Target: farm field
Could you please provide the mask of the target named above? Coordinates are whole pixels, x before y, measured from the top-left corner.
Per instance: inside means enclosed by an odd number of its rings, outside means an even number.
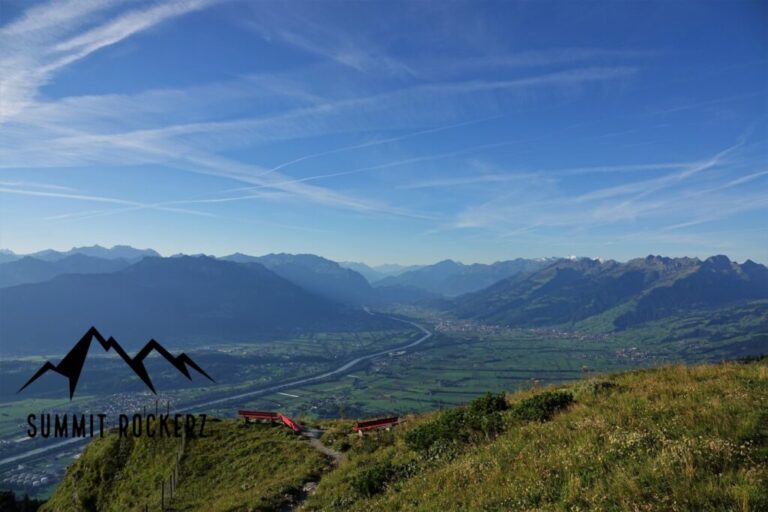
[[[250,401],[246,406],[256,408],[277,408],[299,416],[326,418],[344,417],[353,418],[392,414],[407,414],[464,404],[486,391],[514,391],[542,385],[573,380],[599,373],[654,366],[670,363],[701,363],[722,361],[758,354],[768,346],[768,335],[761,333],[766,314],[761,308],[738,315],[738,322],[719,312],[649,323],[640,328],[607,333],[594,324],[555,328],[516,329],[448,320],[428,311],[417,311],[418,319],[435,332],[435,336],[414,350],[396,352],[357,368],[345,377],[332,381],[289,389]]]

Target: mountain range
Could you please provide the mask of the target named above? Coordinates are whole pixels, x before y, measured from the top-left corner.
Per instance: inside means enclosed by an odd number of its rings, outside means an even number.
[[[61,353],[72,338],[81,334],[85,326],[95,325],[123,340],[128,349],[138,340],[155,337],[170,343],[192,343],[238,341],[251,341],[271,336],[286,336],[306,331],[366,330],[392,327],[395,322],[316,295],[279,276],[259,263],[237,263],[206,257],[147,258],[116,272],[99,274],[65,274],[44,282],[0,288],[0,333],[3,341],[0,348],[5,353]]]
[[[235,253],[218,259],[239,263],[260,263],[280,276],[309,291],[341,303],[357,305],[399,302],[412,302],[443,296],[450,297],[479,290],[510,276],[539,268],[553,259],[517,259],[489,264],[475,264],[467,265],[449,260],[430,265],[410,266],[391,264],[371,267],[363,263],[346,262],[340,263],[311,254],[269,254],[262,256]],[[41,282],[63,274],[107,273],[119,270],[148,257],[161,257],[153,249],[138,249],[120,245],[108,248],[95,245],[90,247],[77,247],[67,251],[44,250],[27,255],[19,255],[7,250],[0,252],[0,288],[20,284]],[[171,258],[183,257],[183,254],[175,254]]]
[[[703,261],[696,258],[671,258],[656,256],[636,259],[623,263],[588,259],[558,260],[536,271],[520,274],[500,281],[483,290],[457,298],[444,304],[443,308],[457,317],[512,326],[535,326],[571,324],[599,315],[613,323],[613,328],[622,329],[645,322],[704,308],[710,308],[743,302],[768,299],[768,268],[748,260],[741,265],[721,255],[711,257]]]
[[[425,266],[405,271],[397,275],[389,276],[374,283],[377,287],[388,286],[410,286],[422,289],[437,295],[452,297],[480,290],[508,277],[538,269],[552,261],[548,259],[535,260],[518,258],[513,260],[501,261],[491,264],[476,264],[467,265],[451,260],[445,260],[432,265]]]
[[[127,342],[155,337],[171,342],[245,341],[315,330],[367,330],[392,327],[392,322],[365,312],[363,308],[418,303],[451,317],[484,323],[520,327],[572,325],[589,320],[606,328],[619,330],[676,315],[748,303],[752,312],[768,311],[768,277],[767,267],[750,261],[739,264],[722,255],[705,259],[650,256],[622,263],[585,258],[528,260],[516,259],[488,264],[464,264],[449,260],[416,268],[387,269],[401,272],[370,283],[359,273],[334,261],[310,254],[273,254],[253,256],[237,253],[222,258],[177,255],[169,258],[155,257],[156,251],[117,246],[110,249],[94,246],[64,252],[46,251],[0,264],[0,353],[62,353],[65,344],[86,327],[94,324]]]
[[[394,264],[387,264],[375,266],[370,266],[364,263],[358,262],[343,261],[338,263],[343,267],[348,268],[357,272],[367,279],[371,283],[378,281],[390,276],[396,276],[408,271],[417,269],[423,267],[420,265],[413,265],[409,266]]]
[[[51,260],[40,259],[32,256],[24,256],[16,260],[0,264],[0,288],[19,284],[32,283],[46,281],[62,274],[84,274],[113,272],[129,266],[131,262],[122,258],[106,258],[90,256],[80,253],[74,253],[59,259]]]
[[[313,293],[342,303],[362,305],[376,302],[373,297],[374,293],[372,287],[364,277],[355,271],[343,267],[333,261],[311,254],[273,254],[257,257],[237,253],[222,258],[223,260],[241,263],[260,263],[276,274],[296,284]]]
[[[152,249],[139,249],[126,245],[116,245],[110,248],[103,247],[99,245],[75,247],[67,251],[60,251],[48,249],[24,255],[15,253],[6,249],[0,250],[0,263],[4,263],[17,260],[27,256],[40,260],[49,261],[56,261],[74,255],[83,255],[96,258],[109,259],[123,259],[131,262],[135,262],[144,257],[151,256],[158,257],[161,255]]]

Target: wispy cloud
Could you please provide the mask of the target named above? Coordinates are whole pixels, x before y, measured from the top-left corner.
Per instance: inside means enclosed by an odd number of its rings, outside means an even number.
[[[687,165],[680,171],[653,179],[630,183],[596,190],[579,196],[576,200],[582,202],[628,195],[634,195],[629,201],[633,201],[657,192],[662,189],[679,183],[690,178],[694,175],[722,164],[725,157],[743,145],[743,141],[718,153],[706,161],[695,162]],[[621,203],[620,207],[626,207],[629,203]]]
[[[515,144],[520,143],[519,139],[509,140],[472,146],[455,151],[432,154],[385,162],[385,163],[342,171],[338,171],[314,175],[300,178],[290,179],[286,181],[276,183],[279,185],[284,185],[329,179],[391,168],[396,167],[446,159],[490,149],[498,148]],[[236,189],[232,189],[232,191],[242,191],[253,190],[275,185],[261,185],[254,187],[247,187]]]
[[[129,206],[133,208],[148,208],[177,213],[189,214],[203,216],[213,216],[210,213],[180,208],[169,207],[162,205],[154,205],[128,200],[105,196],[99,196],[82,194],[58,192],[54,192],[21,188],[10,188],[5,186],[0,188],[0,193],[6,194],[28,196],[71,200],[111,204],[123,206]]]
[[[704,160],[686,163],[608,166],[600,169],[611,169],[623,172],[649,169],[665,171],[664,176],[609,187],[599,188],[573,197],[558,187],[550,187],[547,191],[529,187],[498,187],[493,189],[495,196],[480,204],[464,208],[444,229],[482,228],[500,233],[507,238],[509,233],[521,234],[556,228],[568,228],[591,229],[596,227],[653,220],[657,221],[675,219],[680,221],[669,225],[663,230],[676,230],[731,217],[738,214],[767,209],[768,201],[760,191],[742,189],[737,201],[733,194],[725,194],[729,189],[752,182],[768,174],[768,170],[757,172],[723,182],[724,171],[711,176],[703,182],[720,181],[719,185],[702,188],[677,186],[689,181],[696,180],[706,171],[719,167],[725,169],[729,164],[727,158],[745,145],[742,141]],[[573,170],[562,170],[560,175],[570,175]],[[503,183],[514,173],[498,178]],[[589,168],[577,168],[578,174]],[[497,179],[493,176],[487,179],[492,182]],[[479,182],[485,178],[475,177]],[[452,186],[449,179],[445,185]]]
[[[471,185],[501,183],[533,178],[541,179],[593,174],[616,173],[627,173],[657,171],[663,171],[689,168],[697,163],[693,162],[679,162],[677,163],[637,164],[588,167],[580,167],[564,169],[537,169],[533,172],[527,171],[518,171],[503,173],[457,176],[449,178],[419,181],[399,186],[400,189],[445,188],[466,186]],[[602,193],[595,193],[595,197],[585,194],[584,199],[598,199]],[[615,190],[604,194],[607,197],[615,194]],[[638,187],[632,186],[631,191],[635,191]]]
[[[65,191],[76,191],[72,187],[43,183],[23,181],[0,181],[0,186],[4,187],[23,188],[50,190]]]
[[[480,80],[445,83],[424,86],[425,89],[435,92],[461,94],[498,90],[506,90],[525,89],[541,87],[568,87],[587,83],[628,78],[636,74],[639,69],[629,66],[618,66],[614,67],[590,67],[573,69],[506,80]]]
[[[309,54],[315,55],[361,72],[381,74],[382,72],[396,76],[413,76],[418,75],[415,70],[400,60],[393,57],[386,50],[367,38],[355,35],[348,25],[328,25],[332,21],[327,18],[323,24],[316,19],[322,17],[324,9],[316,9],[320,4],[305,4],[301,10],[297,10],[295,5],[275,3],[249,3],[253,15],[244,23],[269,42],[276,42],[289,45]]]
[[[278,168],[321,155],[384,144],[479,122],[487,118],[443,124],[404,135],[366,142],[301,157],[272,168],[243,163],[207,152],[195,135],[199,134],[231,143],[234,133],[246,134],[248,141],[261,132],[266,137],[280,137],[281,125],[289,130],[282,138],[307,135],[306,126],[318,132],[327,132],[328,122],[343,113],[346,118],[365,112],[366,123],[370,123],[372,112],[383,113],[382,124],[368,129],[387,128],[393,107],[411,109],[415,101],[435,102],[435,98],[502,89],[516,90],[572,84],[584,81],[607,80],[627,75],[628,69],[594,69],[588,68],[507,81],[434,84],[410,87],[389,92],[323,103],[291,110],[263,118],[187,123],[108,134],[95,134],[54,126],[53,130],[60,134],[40,142],[40,147],[14,148],[6,147],[3,151],[5,167],[80,165],[104,164],[115,165],[155,163],[235,180],[249,184],[248,190],[271,188],[315,203],[355,210],[400,215],[411,215],[400,208],[394,208],[376,201],[351,197],[322,187],[310,186],[307,182],[315,181],[404,165],[452,157],[511,144],[517,141],[506,141],[473,146],[455,151],[405,159],[343,171],[331,172],[300,178],[293,178],[276,172]],[[241,201],[245,199],[262,199],[261,195],[251,194],[223,199],[213,197],[211,201]],[[107,110],[106,102],[100,108]]]
[[[644,50],[597,48],[562,47],[535,51],[515,51],[498,54],[489,54],[485,52],[465,58],[453,58],[449,60],[432,57],[418,62],[418,67],[424,73],[430,76],[442,78],[460,76],[475,73],[484,73],[490,70],[497,71],[511,71],[527,68],[543,68],[561,66],[571,66],[583,63],[599,63],[606,64],[610,63],[635,61],[652,57],[655,52]]]
[[[428,180],[402,185],[398,188],[405,189],[425,189],[442,188],[461,187],[482,184],[495,184],[511,182],[532,178],[540,178],[542,175],[529,173],[510,173],[508,174],[485,174],[474,176],[467,176],[451,178]]]
[[[647,113],[648,116],[662,115],[681,112],[698,109],[711,106],[725,104],[732,102],[743,100],[766,95],[766,91],[756,91],[756,92],[734,95],[725,97],[687,103],[665,108],[653,110]]]
[[[668,163],[636,164],[630,164],[607,166],[579,167],[566,169],[556,169],[545,171],[548,175],[570,176],[591,174],[614,173],[631,173],[636,172],[673,170],[690,168],[691,166],[696,165],[696,162],[670,162]]]
[[[461,115],[451,105],[463,95],[471,95],[476,105],[483,92],[502,91],[511,93],[555,87],[571,86],[598,81],[608,81],[630,75],[635,71],[627,68],[587,68],[533,76],[505,81],[482,81],[454,82],[411,86],[386,92],[327,101],[260,117],[172,124],[164,126],[138,129],[116,133],[82,133],[61,137],[61,132],[67,133],[59,124],[48,128],[59,132],[59,136],[49,134],[39,143],[40,147],[22,148],[4,151],[1,167],[47,166],[53,161],[59,147],[65,163],[77,164],[76,155],[82,153],[88,163],[98,156],[100,146],[111,145],[110,140],[120,139],[122,148],[128,148],[128,141],[159,141],[193,144],[196,148],[217,151],[225,148],[335,133],[352,130],[361,132],[383,130],[404,129],[416,122],[439,127],[463,123],[455,118]],[[114,109],[110,110],[109,101],[102,101],[99,106],[99,112],[113,112],[113,119],[104,119],[102,126],[109,123],[119,126],[125,122],[121,118],[122,112],[131,117],[125,98],[115,98]],[[69,124],[79,126],[76,109],[69,109]],[[497,111],[487,117],[499,116]],[[38,118],[35,122],[47,122]]]
[[[31,9],[20,19],[0,29],[0,43],[6,50],[0,58],[0,122],[17,115],[33,102],[38,89],[49,81],[56,72],[102,48],[115,44],[137,33],[181,15],[207,7],[219,0],[179,0],[165,2],[147,8],[130,11],[86,30],[87,25],[100,22],[98,18],[117,3],[113,1],[100,2],[72,1],[59,3],[53,2]],[[78,29],[82,31],[73,35]]]
[[[723,189],[741,185],[755,180],[759,178],[764,176],[768,176],[768,171],[761,171],[759,172],[753,173],[733,180],[729,182],[722,186],[719,190]]]
[[[307,155],[285,162],[269,169],[265,174],[273,172],[307,160],[329,155],[334,154],[388,144],[414,138],[419,136],[436,133],[461,127],[464,127],[488,121],[493,119],[497,119],[502,116],[491,117],[451,124],[443,126],[413,132],[400,136],[369,141],[363,143],[320,152]]]

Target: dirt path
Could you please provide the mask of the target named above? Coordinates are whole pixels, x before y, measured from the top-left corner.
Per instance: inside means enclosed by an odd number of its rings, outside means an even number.
[[[331,466],[335,469],[346,459],[345,455],[323,444],[320,440],[324,430],[316,429],[306,429],[300,434],[306,438],[311,446],[318,451],[328,457],[331,461]],[[317,491],[318,481],[310,481],[305,483],[299,495],[279,509],[279,512],[292,512],[300,510],[306,500]]]
[[[321,442],[319,438],[315,437],[308,437],[309,444],[318,451],[331,458],[334,466],[338,467],[339,464],[345,460],[345,455],[325,445]]]

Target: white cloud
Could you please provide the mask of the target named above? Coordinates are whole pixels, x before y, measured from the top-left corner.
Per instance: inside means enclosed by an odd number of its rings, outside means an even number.
[[[186,209],[169,207],[162,205],[154,205],[128,200],[105,196],[98,196],[75,193],[56,192],[21,188],[0,187],[0,193],[7,194],[48,198],[112,204],[122,206],[128,206],[132,209],[137,209],[148,208],[171,212],[205,216],[212,216],[209,213]]]
[[[170,0],[147,8],[130,11],[92,28],[85,28],[97,22],[104,11],[115,5],[113,1],[101,2],[71,1],[63,3],[52,2],[31,9],[18,20],[0,29],[0,44],[7,49],[0,58],[0,123],[19,115],[34,102],[38,89],[50,81],[56,72],[102,48],[115,44],[137,33],[176,17],[207,7],[220,0]],[[66,36],[70,32],[81,29],[79,34]]]

